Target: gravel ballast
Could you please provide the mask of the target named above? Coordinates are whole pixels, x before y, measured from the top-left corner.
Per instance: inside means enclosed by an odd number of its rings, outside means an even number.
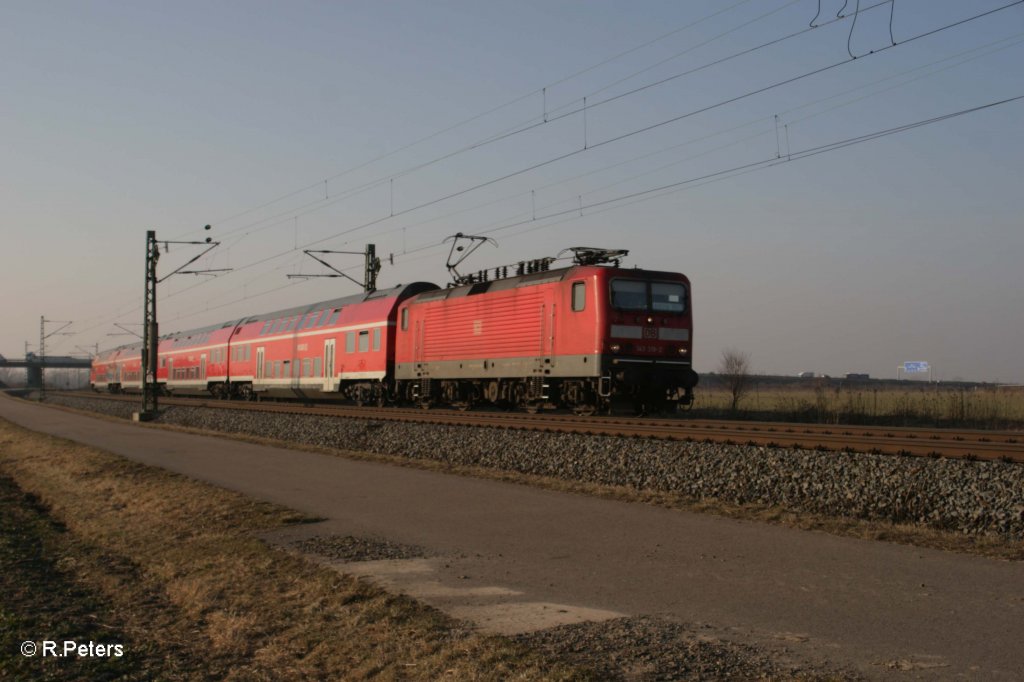
[[[704,443],[395,422],[293,414],[273,414],[224,409],[172,406],[161,411],[160,423],[273,439],[297,444],[356,451],[557,478],[566,480],[670,493],[696,500],[713,499],[728,503],[775,506],[796,512],[916,525],[967,534],[996,534],[1014,540],[1024,539],[1024,466],[1012,463],[829,452],[714,443]],[[48,401],[128,419],[137,408],[136,404],[83,397],[51,396]]]

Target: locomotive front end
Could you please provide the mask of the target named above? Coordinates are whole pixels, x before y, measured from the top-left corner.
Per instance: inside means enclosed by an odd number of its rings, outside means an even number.
[[[693,390],[698,382],[698,376],[692,367],[692,312],[690,302],[690,282],[681,274],[640,270],[609,269],[604,271],[605,286],[600,288],[607,294],[606,309],[607,334],[602,343],[602,365],[607,386],[613,400],[630,401],[642,412],[690,406],[693,401]]]

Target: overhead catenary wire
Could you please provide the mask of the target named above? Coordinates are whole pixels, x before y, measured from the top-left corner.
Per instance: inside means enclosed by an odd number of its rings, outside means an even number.
[[[324,208],[373,188],[385,182],[393,182],[394,177],[405,175],[425,168],[458,155],[534,129],[543,124],[535,123],[531,125],[515,127],[504,132],[466,146],[386,177],[381,177],[345,191],[330,200],[315,200],[259,221],[254,224],[226,232],[225,237],[244,230],[249,230],[245,236],[281,225],[282,220],[291,220]],[[673,81],[681,77],[686,76],[778,43],[788,40],[808,32],[810,28],[802,30],[742,51],[672,76],[599,101],[596,105],[603,105]],[[494,180],[441,198],[435,201],[420,205],[395,214],[392,209],[390,217],[403,215],[411,210],[418,210],[434,204],[489,185],[535,169],[548,164],[542,164]],[[601,145],[589,145],[586,138],[586,100],[584,106],[549,119],[552,122],[582,112],[584,117],[584,140],[583,151]],[[698,111],[679,118],[657,124],[649,128],[622,136],[612,140],[607,140],[601,144],[618,141],[633,134],[647,131],[704,111]],[[892,0],[884,0],[861,10],[866,12],[890,2]],[[740,25],[745,26],[771,15],[774,11]],[[379,219],[355,228],[360,229],[380,223],[384,219]],[[700,44],[705,45],[733,31],[728,31]],[[818,25],[823,26],[846,19],[848,15]],[[299,191],[287,196],[292,196],[320,184],[315,183]],[[550,161],[555,162],[574,155],[570,154]],[[350,171],[346,171],[330,178],[334,179]],[[272,201],[260,207],[272,205],[276,201]],[[691,26],[701,23],[704,19],[694,22]],[[260,223],[264,223],[262,227],[256,228]],[[719,105],[729,104],[732,100]],[[778,83],[768,88],[777,87]],[[710,16],[717,16],[720,12]],[[255,263],[260,264],[266,260]]]
[[[585,148],[580,148],[447,194],[416,205],[395,213],[395,217],[407,214],[477,190],[604,146],[618,142],[685,119],[723,107],[766,92],[831,70],[852,63],[856,60],[849,58],[799,74],[718,102],[624,133],[590,144]],[[1023,3],[1024,0],[1016,0],[1008,4],[908,38],[898,45],[904,45],[939,33]],[[311,246],[355,232],[380,223],[393,216],[384,216],[311,242],[305,246]],[[878,49],[861,58],[881,54],[895,46],[889,45]]]
[[[614,210],[676,192],[762,170],[829,152],[946,120],[1014,102],[1024,100],[1024,94],[1002,100],[887,129],[794,152],[784,158],[771,157],[653,188],[540,216],[536,220],[521,220],[490,229],[482,230],[480,234],[492,234],[517,227],[528,227],[512,236],[523,234],[578,219],[579,211],[588,210],[587,216],[610,210]],[[440,244],[432,243],[409,251],[414,252],[438,248]],[[533,223],[550,220],[554,218],[563,218],[555,222],[544,222],[538,225]]]
[[[1019,101],[1024,99],[1024,95],[1018,95],[989,103],[902,125],[793,152],[786,158],[771,157],[689,179],[623,195],[583,206],[584,209],[594,208],[687,185],[696,181],[709,179],[722,175],[763,166],[770,166],[799,160],[910,130]],[[577,209],[572,209],[542,216],[542,219],[571,213]]]
[[[965,51],[953,56],[942,59],[912,70],[904,73],[916,71],[936,63],[940,63],[944,61],[948,61],[969,53],[978,51],[990,47],[999,43],[1006,43],[1014,38],[1011,37],[982,46]],[[503,198],[493,201],[486,202],[475,207],[471,207],[468,209],[463,209],[459,211],[454,212],[438,218],[434,218],[412,225],[411,227],[425,224],[439,219],[445,217],[463,212],[467,210],[472,210],[476,208],[487,206],[505,200],[509,197],[503,197]],[[703,136],[699,138],[682,143],[678,145],[673,145],[673,147],[677,147],[686,145],[699,140],[704,139],[718,135],[745,127],[761,119],[759,118],[753,121],[728,129],[724,131],[720,131],[707,136]],[[125,305],[117,309],[117,312],[112,315],[113,318],[118,318],[128,314],[134,311],[138,310],[138,305],[130,303],[126,303]],[[790,113],[797,110],[811,106],[818,103],[839,97],[852,91],[847,91],[844,93],[839,93],[826,98],[797,107],[793,109],[788,110],[784,112],[780,112],[782,115]],[[647,154],[639,157],[635,157],[635,159],[628,159],[619,163],[613,164],[606,168],[612,168],[629,162],[633,160],[640,159],[644,158],[648,156],[652,156],[653,154]],[[205,283],[206,282],[200,282],[189,286],[175,293],[183,293]],[[599,172],[604,169],[596,169],[598,170],[589,171],[569,179],[574,179],[580,177],[584,177],[592,174],[596,172]],[[545,188],[558,185],[565,181],[560,181],[541,186],[540,188]],[[82,331],[84,332],[90,329],[94,329],[99,326],[106,324],[106,322],[101,322],[97,324]],[[903,74],[898,74],[881,79],[883,81],[892,79]],[[787,139],[787,148],[788,146],[788,132],[789,134],[788,123],[785,127]],[[411,226],[404,226],[396,229],[401,229],[404,235],[405,230]],[[868,84],[859,88],[855,88],[852,90],[858,90],[873,84]],[[602,188],[598,188],[598,190],[593,190],[587,193],[592,194]],[[666,150],[660,150],[654,154],[660,154]],[[795,120],[798,122],[808,117]],[[573,197],[574,204],[578,197]],[[1008,46],[1003,44],[1003,47],[997,49],[1002,49]],[[648,175],[652,172],[645,173],[644,175]],[[109,319],[105,315],[103,319]],[[274,271],[278,270],[280,268],[275,268]],[[844,104],[836,106],[846,106]],[[403,248],[403,252],[408,250]],[[864,96],[872,96],[871,94]],[[837,107],[833,107],[827,111]],[[857,99],[864,99],[862,97]],[[661,167],[665,169],[665,166]],[[857,100],[851,100],[854,101],[859,101]],[[515,195],[509,195],[512,196],[517,196]],[[170,295],[174,296],[175,294]],[[614,185],[615,183],[611,183]]]
[[[758,45],[697,67],[634,89],[564,113],[552,118],[548,116],[548,122],[554,122],[599,106],[630,96],[765,48],[802,35],[811,30],[807,28]],[[740,100],[823,72],[850,62],[856,58],[851,58],[770,86],[746,94],[651,126],[601,143],[614,142],[636,134],[648,131]],[[437,157],[397,173],[393,177],[417,171],[456,156],[534,129],[545,123],[541,122],[517,127]],[[299,215],[306,215],[385,182],[389,179],[382,177],[363,184],[327,202],[318,199],[298,207]],[[908,42],[993,13],[1020,3],[1024,0],[1019,0],[1007,5],[914,37],[903,42]],[[293,209],[260,221],[248,227],[237,228],[228,234],[270,221],[254,231],[260,231],[281,224],[276,221],[295,214]],[[478,189],[493,183],[487,183],[438,199],[442,201],[457,196],[462,193]],[[890,3],[892,0],[883,0],[858,11],[866,12]],[[853,15],[843,15],[816,26],[822,27],[848,18]],[[561,161],[580,152],[576,152],[552,160],[551,162]],[[514,177],[517,173],[496,179],[494,183]],[[416,210],[433,204],[427,202],[409,210]],[[872,55],[895,46],[894,44],[874,51]],[[599,146],[585,143],[582,151]],[[542,164],[522,171],[528,172],[547,164]],[[375,221],[361,227],[368,227],[380,221]],[[409,211],[404,211],[394,215],[401,215]]]
[[[633,72],[595,90],[590,91],[586,96],[592,98],[598,94],[674,60],[719,40],[740,30],[770,17],[804,0],[790,0],[779,7],[733,27],[721,33],[715,35],[699,43],[694,44],[679,52],[673,54],[641,69]],[[568,107],[568,104],[556,108],[549,113]]]
[[[596,63],[514,98],[394,149],[308,185],[286,193],[259,205],[222,218],[216,223],[221,224],[229,222],[303,193],[328,182],[337,179],[402,152],[444,134],[490,115],[496,112],[540,94],[546,96],[547,89],[560,85],[686,30],[690,29],[748,3],[753,0],[739,0],[729,6],[715,11],[687,24],[660,35],[653,39],[604,59]]]
[[[736,101],[794,81],[850,62],[851,60],[840,62],[761,88],[699,110],[687,113],[647,127],[629,132],[622,135],[589,145],[590,149],[626,138],[704,111]],[[557,157],[515,172],[463,190],[443,196],[432,201],[398,212],[386,218],[396,217],[445,200],[529,171],[578,153],[583,150],[578,150],[569,154]],[[912,37],[898,44],[911,42],[992,14],[1019,4],[1024,0],[1020,0],[1002,6]],[[383,221],[385,219],[379,219],[312,242],[304,246],[313,245],[348,234]],[[275,256],[246,265],[238,269],[245,269],[265,262],[277,256]],[[897,45],[893,40],[893,44],[877,50],[870,54],[876,54]],[[292,214],[296,216],[307,214],[306,212]],[[859,11],[867,11],[869,7]]]
[[[795,161],[809,158],[891,135],[1023,100],[1024,94],[1001,100],[862,135],[835,141],[794,152],[784,158],[771,157],[691,178],[681,181],[619,196],[615,198],[583,205],[541,216],[534,220],[521,220],[490,229],[481,230],[481,234],[492,234],[517,227],[527,228],[508,236],[520,235],[579,219],[581,211],[586,210],[588,216],[610,210],[614,210],[669,194],[771,168]],[[410,254],[439,249],[444,244],[430,243],[410,250]],[[560,217],[558,221],[535,224],[539,221],[547,221]]]
[[[330,200],[319,198],[277,214],[223,233],[229,235],[252,228],[268,221],[274,224],[251,230],[257,232],[277,224],[276,220],[292,215],[294,211],[328,206],[360,194],[395,178],[411,174],[463,154],[535,129],[547,122],[553,122],[583,112],[585,116],[586,106],[576,108],[569,112],[550,120],[545,102],[544,108],[545,112],[539,122],[532,118],[528,121],[514,125],[503,130],[423,162],[343,190]],[[588,68],[532,92],[528,95],[540,92],[546,99],[547,89],[591,70],[683,30],[694,27],[707,20],[750,1],[743,0],[733,5],[673,31],[631,50],[619,54],[602,62],[594,67]],[[324,181],[337,179],[351,172],[362,168],[443,133],[454,129],[528,97],[523,96],[487,111],[475,117],[468,119],[404,147],[333,176]],[[767,43],[679,75],[600,101],[601,105],[626,97],[669,82],[683,75],[694,73],[727,60],[799,35],[805,31],[788,35],[781,39]],[[778,9],[759,16],[723,33],[719,34],[669,58],[673,59],[694,49],[705,46],[741,28],[749,26],[800,0],[792,0]],[[306,192],[318,186],[320,182],[312,184],[254,208],[234,215],[225,220],[220,221],[221,224]],[[617,81],[613,85],[628,79],[653,67],[649,67]],[[868,11],[889,1],[884,1],[863,10]],[[607,86],[591,93],[596,94],[612,86]],[[564,105],[553,110],[557,111],[571,105]],[[668,60],[664,60],[654,65],[656,66]]]
[[[351,197],[373,188],[391,179],[413,173],[456,156],[534,129],[546,122],[553,122],[572,115],[585,111],[586,107],[582,107],[553,118],[546,116],[544,121],[540,122],[518,124],[506,130],[469,144],[450,152],[384,177],[380,177],[344,191],[333,200],[329,201],[319,199],[308,202],[296,208],[292,208],[277,215],[263,219],[254,224],[238,228],[225,233],[229,235],[268,221],[272,224],[251,231],[255,233],[277,225],[276,220],[289,216],[296,210],[304,210],[310,208],[321,208]],[[600,101],[596,104],[601,105],[609,103],[667,83],[679,78],[725,62],[735,58],[798,36],[810,30],[806,29],[757,46],[673,76]],[[281,200],[295,196],[316,187],[320,183],[316,183],[261,205],[255,209],[236,214],[233,218],[267,207]],[[779,10],[775,10],[750,21],[741,24],[738,28],[748,25],[773,14]],[[732,29],[702,43],[698,47],[706,45],[730,33],[737,29]],[[334,176],[328,179],[335,179],[352,171],[369,165],[372,161]],[[885,0],[864,9],[865,12],[885,4],[891,0]],[[825,26],[836,21],[842,21],[847,17],[840,17],[817,26]],[[479,115],[482,116],[508,105],[506,104]],[[683,28],[691,27],[698,24],[704,20],[700,20]],[[461,125],[461,123],[441,132],[445,132]],[[708,16],[718,16],[719,12]],[[467,119],[464,123],[476,119]]]
[[[778,158],[773,156],[684,180],[630,193],[584,205],[580,203],[578,207],[555,212],[533,219],[522,220],[489,230],[482,231],[482,234],[491,234],[516,227],[532,225],[523,233],[552,226],[551,224],[535,225],[539,221],[569,216],[583,216],[583,212],[595,209],[620,208],[627,203],[634,203],[688,188],[698,184],[728,178],[801,160],[948,120],[1024,100],[1024,94],[1012,97],[853,137],[842,139],[792,152],[784,158]],[[412,249],[410,253],[439,247],[441,244],[432,244]],[[224,306],[216,306],[208,309],[216,309]]]
[[[791,123],[799,123],[849,105],[950,69],[1022,42],[1023,32],[1013,36],[998,40],[895,74],[779,112],[775,117],[781,118],[792,113],[848,95],[873,86],[921,71],[926,68],[954,60],[973,53],[978,53],[966,59],[920,75],[884,89],[868,93],[816,113],[794,119]],[[711,133],[695,137],[659,150],[634,157],[530,189],[531,203],[535,203],[536,191],[550,188],[651,157],[740,130],[762,122],[764,118],[758,117],[744,123]],[[683,159],[672,162],[616,182],[598,187],[585,193],[589,194],[663,170],[679,163],[697,158],[763,136],[764,132],[754,134]],[[526,195],[520,191],[479,204],[447,213],[416,223],[394,228],[379,234],[385,234],[442,220],[470,211],[509,201]],[[782,127],[788,135],[788,123]],[[996,48],[988,52],[982,52],[992,46]],[[552,203],[540,208],[550,208]]]

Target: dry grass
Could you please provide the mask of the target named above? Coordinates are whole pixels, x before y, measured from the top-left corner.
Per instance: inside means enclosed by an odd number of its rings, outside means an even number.
[[[900,388],[888,384],[873,388],[870,384],[832,382],[821,380],[810,380],[793,386],[760,385],[755,379],[754,387],[746,396],[740,406],[740,415],[761,419],[824,423],[875,424],[996,429],[1024,428],[1024,391],[1018,387],[947,388],[941,385],[910,382]],[[729,391],[710,382],[696,393],[693,411],[695,416],[731,416]]]
[[[229,679],[578,679],[586,674],[543,659],[502,638],[477,636],[437,611],[406,598],[390,595],[368,584],[316,566],[298,556],[266,546],[253,535],[285,524],[309,521],[294,512],[56,438],[35,434],[0,420],[0,469],[24,491],[38,497],[40,510],[54,529],[45,553],[52,574],[97,596],[103,607],[90,608],[89,616],[103,619],[109,629],[133,656],[133,669],[124,679]],[[56,672],[68,679],[90,676],[74,662],[62,661]],[[21,677],[18,669],[0,667],[0,673]],[[43,664],[41,659],[20,659],[16,665]],[[35,596],[38,607],[47,607],[46,597]],[[26,639],[48,633],[23,633]],[[7,620],[22,622],[15,613]]]

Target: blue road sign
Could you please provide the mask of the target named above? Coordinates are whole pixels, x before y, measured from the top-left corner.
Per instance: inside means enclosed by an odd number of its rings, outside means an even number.
[[[903,362],[903,371],[907,373],[926,373],[930,370],[928,362],[924,361]]]

